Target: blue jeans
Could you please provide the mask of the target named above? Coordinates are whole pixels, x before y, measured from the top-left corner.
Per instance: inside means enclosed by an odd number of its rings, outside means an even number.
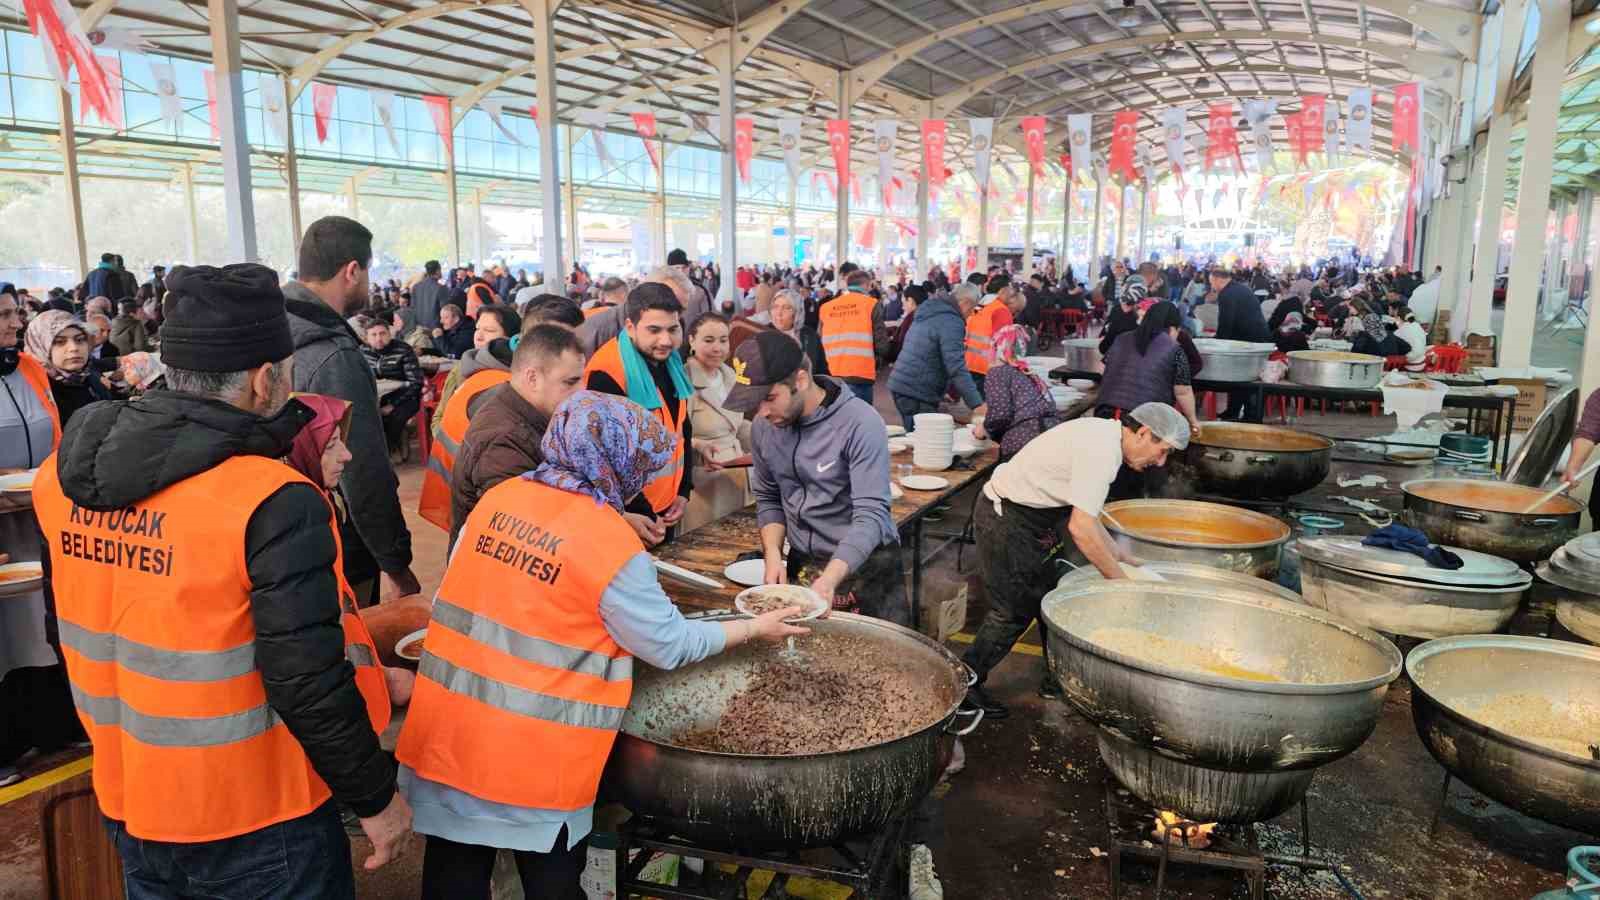
[[[171,843],[140,839],[129,834],[122,822],[106,819],[105,826],[123,862],[126,900],[169,900],[173,898],[205,898],[209,900],[286,900],[315,897],[319,900],[353,900],[355,893],[349,841],[334,803],[330,800],[309,814],[231,838],[199,843]]]
[[[895,407],[902,417],[904,427],[908,433],[914,432],[915,428],[914,416],[920,413],[934,413],[939,411],[939,404],[925,401],[907,395],[897,394],[892,394]]]
[[[870,406],[874,404],[874,384],[847,382],[843,383],[859,398],[863,400]]]

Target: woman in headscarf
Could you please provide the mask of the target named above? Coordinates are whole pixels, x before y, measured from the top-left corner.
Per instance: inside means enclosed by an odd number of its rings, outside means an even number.
[[[1387,357],[1403,355],[1410,352],[1410,345],[1397,338],[1388,330],[1379,314],[1375,311],[1371,301],[1364,298],[1351,300],[1352,317],[1359,317],[1359,329],[1352,336],[1351,352]]]
[[[800,611],[793,607],[753,618],[687,621],[661,589],[651,556],[621,515],[651,475],[673,458],[677,438],[651,413],[623,398],[582,390],[556,408],[542,442],[545,462],[523,477],[502,481],[483,496],[465,524],[438,593],[413,700],[397,748],[400,786],[413,808],[413,829],[426,837],[421,892],[423,898],[485,897],[497,848],[511,849],[527,897],[578,897],[599,777],[630,696],[632,656],[660,669],[676,669],[754,639],[773,641],[807,632],[782,620]],[[505,766],[506,753],[538,747],[541,765]]]
[[[25,337],[25,350],[42,365],[49,377],[52,393],[64,427],[75,412],[92,402],[113,399],[114,395],[89,365],[91,342],[85,326],[73,318],[71,314],[58,310],[46,310],[29,323]]]
[[[1030,337],[1025,327],[1014,324],[1000,327],[993,335],[994,360],[983,386],[987,412],[981,422],[974,422],[973,436],[999,441],[1001,461],[1011,458],[1030,440],[1059,422],[1054,404],[1046,384],[1039,374],[1031,372],[1025,360]]]
[[[1181,317],[1174,303],[1163,301],[1150,306],[1135,330],[1119,335],[1107,355],[1095,413],[1098,417],[1119,419],[1146,402],[1161,402],[1174,407],[1188,420],[1193,436],[1202,433],[1197,415],[1191,362],[1180,342]],[[1116,500],[1145,496],[1158,491],[1165,478],[1165,467],[1136,471],[1124,465],[1111,487],[1110,498]]]
[[[417,323],[415,312],[408,307],[395,308],[392,324],[394,336],[410,346],[420,355],[433,349],[433,340],[427,329]]]
[[[751,424],[743,414],[725,409],[722,404],[736,383],[736,372],[725,362],[730,354],[729,321],[717,313],[704,313],[689,327],[687,348],[689,353],[685,368],[696,392],[688,399],[694,454],[693,491],[680,528],[687,531],[743,508],[755,499],[748,485],[749,452]]]
[[[1274,332],[1274,338],[1278,351],[1285,353],[1309,349],[1309,342],[1305,332],[1303,318],[1299,312],[1291,312],[1283,318],[1279,326]]]
[[[811,371],[815,374],[828,374],[826,358],[822,348],[820,336],[815,327],[804,324],[800,314],[801,300],[793,291],[787,289],[778,292],[774,297],[771,309],[773,328],[795,340],[806,354],[812,365]]]

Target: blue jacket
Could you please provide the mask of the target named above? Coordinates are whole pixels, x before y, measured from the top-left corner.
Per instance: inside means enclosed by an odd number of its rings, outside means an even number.
[[[948,294],[942,293],[930,298],[917,308],[903,347],[893,367],[889,381],[890,392],[932,403],[939,403],[952,385],[969,408],[975,408],[984,402],[964,362],[966,322],[955,302]]]

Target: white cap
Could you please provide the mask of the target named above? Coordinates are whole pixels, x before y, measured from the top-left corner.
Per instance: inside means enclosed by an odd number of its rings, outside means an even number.
[[[1183,450],[1188,446],[1191,436],[1191,429],[1186,419],[1172,406],[1162,402],[1148,402],[1138,406],[1129,413],[1130,417],[1143,426],[1149,428],[1154,435],[1178,450]]]

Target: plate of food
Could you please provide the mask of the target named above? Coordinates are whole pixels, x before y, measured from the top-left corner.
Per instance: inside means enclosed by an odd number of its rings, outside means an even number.
[[[0,492],[6,492],[27,493],[31,492],[38,469],[31,469],[0,476]]]
[[[723,571],[726,578],[734,583],[747,586],[758,586],[764,583],[765,569],[765,561],[761,558],[755,558],[736,561],[727,565]]]
[[[788,622],[807,621],[818,618],[826,612],[828,605],[816,592],[805,586],[776,584],[752,587],[740,592],[735,598],[735,608],[746,615],[757,616],[788,607],[797,607],[803,610],[802,614],[784,620]]]
[[[410,633],[404,636],[397,641],[394,648],[396,656],[409,663],[415,664],[419,662],[424,650],[424,640],[428,630],[424,628]]]
[[[659,560],[655,560],[654,564],[659,573],[675,580],[692,586],[710,589],[722,588],[722,584],[714,579],[689,570],[679,566]]]
[[[37,588],[42,582],[42,564],[36,561],[0,564],[0,597],[7,597],[27,593]]]

